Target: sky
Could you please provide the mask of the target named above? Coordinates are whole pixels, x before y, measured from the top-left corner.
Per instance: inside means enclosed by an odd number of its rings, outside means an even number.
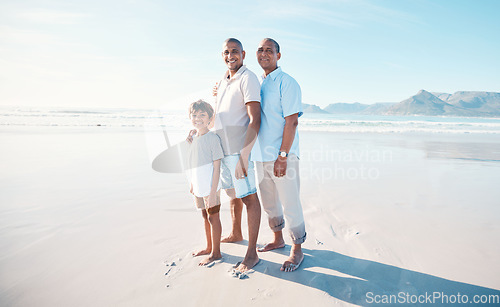
[[[254,54],[261,39],[270,36],[280,43],[282,56],[278,64],[301,85],[304,102],[324,107],[331,103],[342,102],[354,103],[399,102],[423,90],[451,93],[464,90],[500,92],[500,20],[498,16],[500,1],[420,0],[308,0],[249,1],[91,0],[0,0],[0,106],[39,106],[133,108],[161,108],[183,109],[191,102],[200,98],[210,99],[211,89],[227,70],[221,56],[222,42],[230,36],[241,40],[246,51],[245,64],[258,75],[263,74]]]

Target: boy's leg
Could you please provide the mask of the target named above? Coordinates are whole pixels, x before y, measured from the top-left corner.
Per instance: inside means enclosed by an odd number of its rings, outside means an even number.
[[[220,205],[205,210],[208,214],[208,220],[210,225],[211,231],[211,240],[212,244],[211,251],[210,255],[206,258],[202,260],[199,264],[201,266],[208,264],[211,262],[222,258],[220,247],[221,234],[222,230],[219,213],[220,209]]]
[[[219,211],[220,213],[220,205],[217,206],[209,209],[208,211],[209,215],[208,218],[211,226],[212,238],[212,251],[211,256],[217,258],[215,259],[220,259],[221,257],[220,244],[222,228],[220,218]]]
[[[192,253],[193,256],[197,256],[210,254],[212,251],[212,237],[210,224],[209,222],[207,213],[205,209],[201,210],[204,221],[204,225],[206,238],[206,244],[207,244],[205,249],[199,250]]]

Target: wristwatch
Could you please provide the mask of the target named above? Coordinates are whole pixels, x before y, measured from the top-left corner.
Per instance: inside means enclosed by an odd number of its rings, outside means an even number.
[[[283,159],[284,158],[288,157],[288,153],[283,151],[280,151],[279,153],[279,157],[280,155]]]

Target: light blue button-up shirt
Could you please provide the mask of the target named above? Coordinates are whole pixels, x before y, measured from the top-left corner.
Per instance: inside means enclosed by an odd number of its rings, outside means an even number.
[[[266,77],[262,77],[261,88],[261,124],[257,140],[251,152],[251,158],[253,161],[266,162],[276,160],[281,146],[285,122],[285,117],[298,113],[299,118],[303,113],[302,109],[301,90],[299,84],[289,75],[285,73],[279,67]],[[289,153],[299,156],[299,139],[298,130],[296,130],[294,140]]]

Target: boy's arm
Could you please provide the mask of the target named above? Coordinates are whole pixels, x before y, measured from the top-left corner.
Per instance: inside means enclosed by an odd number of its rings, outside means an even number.
[[[209,207],[213,207],[217,205],[216,203],[217,197],[216,199],[218,184],[219,186],[220,170],[221,160],[219,159],[214,161],[213,162],[213,173],[212,177],[211,190],[209,195],[208,204],[209,202]]]
[[[298,112],[289,116],[285,117],[285,124],[283,132],[282,143],[280,149],[282,151],[289,153],[294,140],[296,130],[298,123]],[[274,167],[274,175],[277,177],[281,177],[286,175],[287,161],[287,157],[284,158],[279,155],[275,162]]]
[[[246,136],[243,148],[240,153],[240,160],[236,167],[235,174],[236,178],[243,178],[247,176],[248,160],[251,150],[253,146],[256,141],[258,133],[260,128],[261,120],[261,112],[260,103],[256,101],[251,101],[246,104],[247,111],[250,121],[247,129]]]

